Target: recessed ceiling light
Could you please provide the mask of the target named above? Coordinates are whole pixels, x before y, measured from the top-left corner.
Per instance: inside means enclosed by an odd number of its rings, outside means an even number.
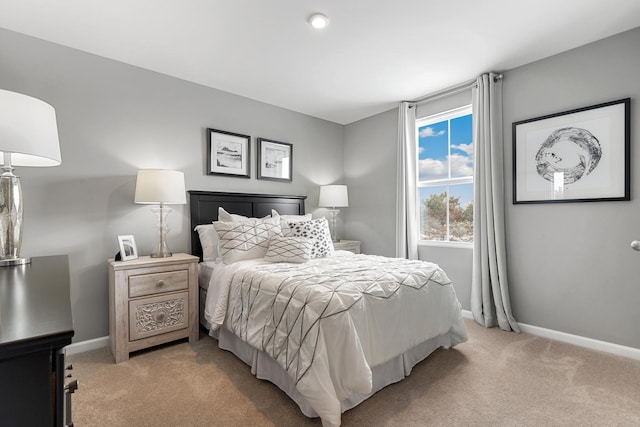
[[[325,15],[321,13],[315,13],[310,16],[308,20],[309,22],[314,28],[319,29],[325,28],[329,23],[329,18]]]

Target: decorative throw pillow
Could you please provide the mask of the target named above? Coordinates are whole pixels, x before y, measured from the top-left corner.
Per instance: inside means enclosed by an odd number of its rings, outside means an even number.
[[[214,226],[212,222],[211,224],[204,224],[196,226],[195,229],[198,233],[203,253],[203,261],[215,261],[218,257],[218,250],[219,242],[218,235]]]
[[[289,226],[290,223],[295,222],[308,221],[312,219],[312,214],[300,215],[280,215],[276,210],[272,209],[271,213],[272,217],[279,217],[281,220],[281,227],[283,236],[291,236],[292,234],[291,230]]]
[[[324,217],[308,221],[294,222],[289,224],[293,237],[305,237],[311,239],[312,243],[311,258],[316,258],[325,257],[333,253],[334,249],[327,220]]]
[[[269,242],[269,246],[264,258],[270,262],[279,262],[302,263],[307,261],[311,258],[312,243],[310,239],[303,237],[272,237]]]
[[[237,261],[264,257],[269,245],[269,240],[275,236],[282,236],[279,218],[266,218],[260,219],[254,218],[251,218],[240,221],[227,222],[217,221],[213,223],[218,235],[220,243],[219,248],[219,253],[222,259],[225,264],[230,264]]]

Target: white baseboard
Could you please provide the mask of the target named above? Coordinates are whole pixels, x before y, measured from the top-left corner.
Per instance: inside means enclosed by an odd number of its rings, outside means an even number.
[[[620,345],[562,332],[544,328],[521,323],[517,322],[522,332],[575,345],[599,351],[606,352],[640,361],[640,349]],[[463,318],[473,319],[473,315],[471,311],[466,310],[462,310]]]
[[[472,319],[473,319],[473,315],[471,311],[469,310],[462,310],[462,312],[463,318]]]
[[[102,337],[84,341],[73,343],[65,347],[65,351],[67,355],[71,355],[105,347],[109,346],[109,336],[104,336],[106,337]]]

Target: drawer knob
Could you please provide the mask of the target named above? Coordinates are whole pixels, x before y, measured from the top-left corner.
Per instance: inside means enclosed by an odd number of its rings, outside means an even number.
[[[74,380],[64,386],[64,391],[67,393],[74,393],[79,387],[79,382],[76,380]]]
[[[165,283],[164,280],[158,280],[156,284],[156,287],[160,287],[164,286]]]

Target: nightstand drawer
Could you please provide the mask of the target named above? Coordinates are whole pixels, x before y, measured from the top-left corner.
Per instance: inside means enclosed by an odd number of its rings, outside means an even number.
[[[188,270],[181,270],[158,273],[137,275],[129,276],[129,297],[131,298],[162,293],[188,289],[189,279]]]
[[[173,331],[187,328],[189,325],[188,312],[189,314],[189,292],[180,292],[154,297],[129,301],[130,342],[136,340]]]

